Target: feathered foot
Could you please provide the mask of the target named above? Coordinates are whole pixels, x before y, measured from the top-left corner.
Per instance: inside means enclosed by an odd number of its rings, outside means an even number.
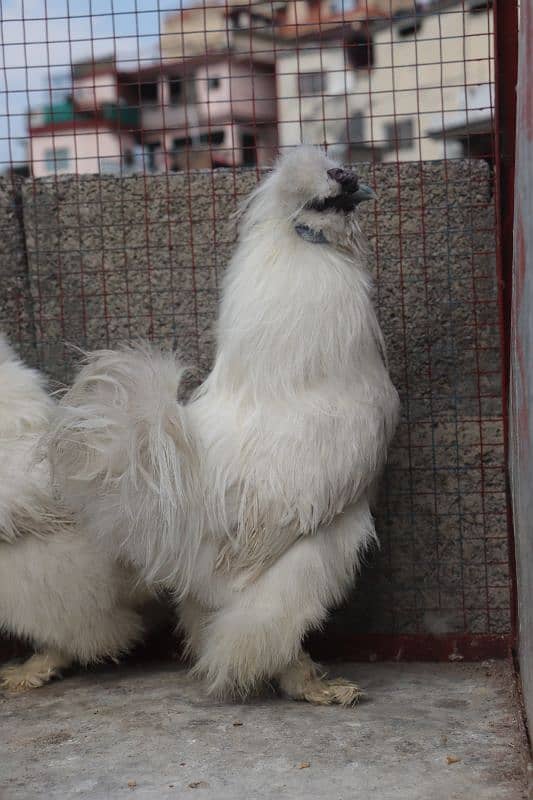
[[[9,664],[0,669],[0,688],[12,692],[22,692],[41,687],[55,678],[61,678],[61,670],[70,665],[71,659],[55,651],[47,651],[43,653],[36,653],[23,663],[15,663]]]
[[[356,705],[363,694],[362,690],[354,683],[341,678],[326,679],[325,675],[307,654],[303,653],[300,657],[279,676],[278,680],[281,691],[288,697],[295,700],[304,701],[317,705],[340,705],[348,707]]]

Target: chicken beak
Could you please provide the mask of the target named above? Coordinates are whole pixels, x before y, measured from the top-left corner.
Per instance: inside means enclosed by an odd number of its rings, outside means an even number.
[[[372,200],[376,200],[377,196],[373,189],[363,183],[359,183],[358,190],[353,196],[353,198],[356,204],[367,201]]]

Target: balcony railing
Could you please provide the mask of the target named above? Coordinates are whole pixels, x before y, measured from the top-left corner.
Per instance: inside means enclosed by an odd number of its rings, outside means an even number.
[[[62,102],[44,106],[40,109],[30,110],[29,115],[29,127],[34,128],[57,124],[102,119],[122,128],[133,129],[139,127],[140,117],[139,108],[117,104],[104,104],[100,107],[89,110],[78,110],[73,103],[67,100]]]

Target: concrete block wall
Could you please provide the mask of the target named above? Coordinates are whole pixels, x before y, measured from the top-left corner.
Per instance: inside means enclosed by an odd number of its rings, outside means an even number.
[[[31,295],[22,216],[21,180],[17,178],[9,179],[1,178],[0,184],[0,332],[5,332],[16,345],[22,357],[33,365],[36,358],[36,347],[32,295]]]
[[[391,372],[402,397],[402,421],[392,450],[376,513],[381,548],[370,555],[352,599],[332,617],[331,636],[389,637],[413,634],[449,638],[467,636],[506,641],[510,633],[510,584],[502,417],[500,340],[495,255],[495,217],[489,168],[480,161],[358,165],[360,175],[376,188],[380,201],[360,211],[370,247],[370,266],[376,278],[376,301],[388,348]],[[35,359],[54,381],[67,381],[78,355],[64,343],[93,349],[144,336],[177,348],[205,374],[213,356],[212,326],[216,315],[219,279],[233,247],[235,232],[231,217],[239,200],[257,183],[255,170],[237,173],[222,171],[126,178],[79,176],[25,182],[18,188],[23,215],[13,222],[11,250],[21,248],[16,258],[0,248],[0,272],[29,288],[32,325],[16,326],[10,304],[3,298],[11,283],[0,289],[1,324],[26,349],[34,347]],[[2,185],[0,198],[8,197],[11,187]]]

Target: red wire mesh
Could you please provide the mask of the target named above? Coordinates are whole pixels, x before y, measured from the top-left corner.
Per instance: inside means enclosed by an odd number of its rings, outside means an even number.
[[[4,247],[0,251],[2,324],[27,358],[59,380],[68,378],[74,357],[64,342],[89,347],[145,336],[180,347],[204,372],[210,365],[219,276],[234,243],[228,215],[281,149],[305,141],[323,145],[342,162],[361,162],[360,170],[377,189],[381,202],[365,214],[365,228],[370,238],[378,308],[389,347],[392,373],[403,398],[403,419],[384,482],[376,518],[383,548],[370,558],[353,599],[333,620],[331,634],[352,640],[357,631],[366,654],[398,653],[399,636],[438,637],[447,645],[432,649],[440,658],[461,649],[467,656],[499,654],[512,639],[512,609],[501,373],[503,340],[498,314],[496,199],[492,172],[498,164],[494,119],[494,11],[489,0],[304,0],[190,4],[177,11],[171,3],[142,0],[7,0],[0,9],[4,71],[0,110],[0,162],[3,169]]]

